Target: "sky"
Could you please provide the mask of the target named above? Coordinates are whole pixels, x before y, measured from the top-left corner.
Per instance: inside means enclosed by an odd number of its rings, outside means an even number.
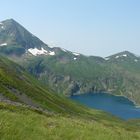
[[[7,19],[12,18],[24,26],[25,28],[38,37],[43,41],[52,47],[59,47],[64,48],[68,50],[81,53],[87,55],[92,55],[105,57],[115,53],[120,52],[126,50],[130,51],[140,56],[140,0],[0,0],[0,21]]]

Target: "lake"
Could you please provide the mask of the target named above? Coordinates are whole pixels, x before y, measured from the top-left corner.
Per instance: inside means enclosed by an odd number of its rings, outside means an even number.
[[[81,103],[89,107],[96,109],[102,110],[110,113],[123,119],[131,119],[140,118],[140,108],[136,107],[133,102],[132,102],[126,98],[121,96],[115,96],[105,93],[87,93],[89,94],[75,95],[70,97],[71,99]]]

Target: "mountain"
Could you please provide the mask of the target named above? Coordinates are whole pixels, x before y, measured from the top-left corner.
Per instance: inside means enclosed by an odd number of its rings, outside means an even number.
[[[103,78],[108,78],[106,85],[119,89],[119,79],[126,79],[126,83],[134,89],[139,87],[131,85],[133,82],[139,84],[138,77],[138,75],[134,75],[135,68],[128,70],[129,74],[126,71],[127,68],[121,63],[117,64],[112,61],[103,59],[105,58],[91,56],[89,57],[76,53],[71,52],[60,48],[49,48],[47,45],[39,47],[35,46],[26,47],[19,41],[9,38],[8,31],[12,28],[11,26],[3,33],[0,32],[0,38],[4,38],[4,40],[1,44],[0,48],[4,48],[4,51],[8,47],[10,48],[9,53],[1,50],[0,61],[0,139],[4,139],[8,140],[15,139],[21,140],[26,139],[40,140],[49,139],[56,139],[60,140],[64,139],[75,140],[79,139],[83,140],[87,139],[90,140],[97,139],[112,140],[116,139],[131,140],[140,140],[139,125],[139,120],[131,121],[127,122],[101,111],[90,109],[72,101],[61,95],[56,94],[55,91],[66,93],[72,94],[90,90],[95,91],[105,90],[103,82]],[[6,20],[5,22],[12,22],[20,27],[19,24],[12,20]],[[28,38],[22,36],[21,39],[28,43]],[[118,83],[117,88],[113,85],[116,81],[118,77]],[[21,54],[20,47],[25,50]],[[3,21],[0,25],[5,24]],[[19,48],[14,50],[14,47]],[[18,38],[21,37],[16,34]],[[11,60],[7,59],[6,57],[10,58]],[[30,46],[27,43],[26,46]],[[43,50],[43,53],[39,52]],[[31,76],[28,72],[32,74]]]
[[[0,33],[0,44],[1,42],[0,51],[1,54],[18,63],[22,66],[35,77],[39,80],[46,86],[51,88],[57,93],[66,95],[71,96],[69,95],[77,94],[93,92],[108,92],[115,95],[121,95],[126,97],[135,102],[136,104],[140,104],[140,71],[139,73],[140,65],[140,57],[133,54],[127,51],[122,52],[105,58],[93,56],[87,56],[60,48],[57,47],[51,48],[30,33],[23,27],[15,21],[10,19],[4,21],[0,23],[1,28]],[[13,33],[15,37],[9,35]],[[20,51],[19,48],[23,50],[25,51]]]
[[[117,59],[111,56],[110,60],[106,60],[102,58],[98,57],[90,56],[92,57],[87,57],[82,55],[78,56],[76,60],[71,60],[73,59],[68,58],[67,53],[65,57],[65,55],[56,55],[52,57],[43,57],[45,56],[32,57],[24,61],[23,66],[31,73],[37,78],[45,84],[50,86],[51,87],[56,91],[59,93],[62,93],[66,95],[70,95],[83,93],[96,92],[108,92],[115,95],[121,95],[127,97],[132,100],[138,104],[140,103],[140,85],[139,87],[140,81],[140,71],[139,73],[140,65],[139,57],[135,57],[134,55]],[[126,55],[127,54],[123,52],[120,54],[122,54]]]
[[[43,42],[38,38],[28,31],[21,25],[13,19],[10,19],[0,22],[0,53],[3,54],[14,56],[31,55],[37,56],[38,55],[55,55],[55,53],[59,53],[62,52],[62,49],[58,48],[53,48],[53,49],[48,46],[48,45]],[[64,48],[63,51],[65,52]]]
[[[35,48],[38,49],[42,50],[43,53],[44,49],[49,49],[48,46],[39,39],[29,32],[22,26],[14,20],[13,19],[9,19],[1,22],[0,23],[0,52],[5,54],[12,55],[21,55],[25,53],[30,49],[30,51]]]
[[[36,108],[41,108],[46,110],[51,113],[52,112],[57,113],[61,113],[66,114],[64,113],[71,114],[79,114],[80,116],[81,112],[84,116],[84,112],[88,114],[89,114],[90,117],[90,111],[88,112],[88,109],[81,106],[80,105],[78,106],[66,98],[62,96],[57,96],[59,95],[54,94],[52,90],[43,86],[34,78],[27,73],[25,69],[2,56],[0,56],[0,99],[1,101],[21,103]]]
[[[140,61],[140,57],[134,54],[127,51],[123,51],[125,52],[121,52],[108,57],[106,57],[106,60],[114,62],[118,63],[116,62],[120,63],[121,61],[122,63],[126,62],[130,62],[131,60],[132,63],[135,62],[139,62]],[[133,63],[135,64],[137,64],[137,63]]]
[[[122,139],[124,140],[132,139],[139,140],[140,138],[139,132],[140,128],[138,120],[127,122],[113,116],[105,113],[101,111],[93,110],[85,107],[79,104],[73,102],[62,96],[57,95],[50,89],[45,87],[41,84],[27,72],[24,68],[2,56],[0,56],[0,123],[0,139],[4,139],[8,140],[13,139],[17,139],[21,140],[26,139],[42,140],[49,139],[55,139],[59,140],[66,139],[70,139],[77,140],[77,138],[83,140],[87,139],[91,140],[96,139],[104,139],[111,140],[124,138]]]

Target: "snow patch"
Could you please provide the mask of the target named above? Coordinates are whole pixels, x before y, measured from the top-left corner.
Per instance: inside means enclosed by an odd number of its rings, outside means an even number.
[[[133,61],[138,62],[138,60],[136,59]]]
[[[35,48],[31,48],[27,50],[31,53],[31,54],[35,56],[40,55],[53,55],[51,56],[55,55],[55,52],[51,51],[49,51],[49,52],[43,48],[39,49]]]
[[[0,45],[1,46],[7,46],[7,43],[3,43],[1,44]]]
[[[0,25],[2,29],[4,29],[4,25],[3,27],[4,24],[1,22],[0,21]]]
[[[114,58],[119,58],[121,56],[117,56]]]
[[[52,51],[52,53],[50,50],[49,55],[53,55],[51,56],[55,55],[55,52]]]
[[[106,61],[110,59],[109,57],[106,57],[104,58]]]
[[[117,56],[115,57],[116,59],[122,57],[127,57],[127,54],[122,54],[124,55]]]
[[[48,53],[48,51],[43,48],[40,49],[42,50],[40,50],[36,48],[32,48],[28,49],[28,50],[31,54],[35,56],[45,54],[47,55]]]
[[[81,54],[73,52],[72,51],[73,55],[79,56]]]
[[[127,57],[127,54],[123,54],[122,56]]]
[[[74,59],[75,60],[77,60],[76,56]]]
[[[4,26],[1,26],[2,29],[4,29]]]

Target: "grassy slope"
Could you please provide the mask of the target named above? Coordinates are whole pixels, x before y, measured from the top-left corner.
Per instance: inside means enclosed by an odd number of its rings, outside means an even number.
[[[60,56],[58,55],[51,57],[32,57],[24,61],[26,62],[23,64],[27,69],[27,70],[37,77],[41,81],[42,81],[47,85],[54,88],[58,93],[70,94],[74,91],[82,93],[97,91],[107,91],[113,93],[111,94],[121,95],[125,96],[134,101],[138,104],[140,103],[140,95],[139,97],[140,85],[139,87],[140,81],[139,71],[140,63],[138,62],[134,62],[134,57],[131,61],[127,60],[129,61],[123,60],[125,61],[114,62],[115,60],[110,62],[106,61],[101,58],[97,57],[91,57],[79,56],[75,62],[71,57],[68,61],[65,55]],[[73,87],[77,87],[77,89],[75,88]]]
[[[103,121],[106,120],[114,121],[117,123],[119,120],[112,116],[107,114],[100,111],[93,110],[89,109],[71,101],[65,97],[54,94],[53,93],[51,90],[49,90],[41,85],[23,69],[23,68],[9,60],[4,58],[5,57],[0,57],[0,94],[1,94],[8,99],[14,101],[18,102],[22,102],[25,103],[17,96],[16,96],[15,92],[19,93],[20,95],[24,95],[24,94],[29,98],[35,103],[39,105],[42,108],[46,109],[51,112],[58,113],[60,113],[68,115],[76,115],[84,117],[89,118],[96,120],[101,120],[101,117]]]
[[[103,138],[110,139],[116,139],[121,138],[126,139],[131,138],[135,139],[140,137],[139,132],[139,126],[135,126],[133,123],[129,124],[112,116],[101,111],[93,110],[85,107],[79,104],[73,102],[65,98],[65,97],[54,94],[46,88],[41,85],[32,77],[25,72],[23,68],[16,64],[3,57],[0,57],[0,93],[5,97],[10,100],[18,102],[22,102],[14,92],[18,92],[21,94],[25,94],[41,107],[49,111],[47,115],[39,114],[35,110],[35,112],[30,109],[25,108],[21,107],[15,107],[12,105],[7,105],[0,102],[0,133],[1,139],[42,139],[46,139],[46,137],[50,139],[76,139],[78,136],[81,139],[94,139],[92,138],[99,139]],[[82,133],[80,136],[78,132]]]
[[[39,112],[32,109],[29,109],[22,106],[18,106],[8,105],[4,103],[0,103],[0,139],[10,139],[8,140],[15,139],[47,139],[53,139],[57,140],[66,139],[73,139],[88,140],[88,139],[95,140],[93,139],[116,140],[120,139],[127,140],[140,139],[140,135],[139,126],[131,122],[130,124],[112,116],[101,111],[89,109],[73,102],[69,100],[62,96],[59,96],[46,89],[39,84],[36,80],[25,72],[23,68],[16,64],[3,57],[0,57],[0,93],[5,97],[17,102],[23,102],[13,93],[16,91],[20,92],[20,94],[25,94],[35,102],[45,109],[46,109],[54,114],[48,112],[47,114],[40,111]],[[12,88],[17,90],[11,90]]]
[[[80,117],[66,116],[45,114],[47,115],[40,114],[34,111],[27,108],[21,107],[17,107],[0,103],[0,139],[3,140],[25,140],[23,139],[29,140],[33,139],[34,140],[67,140],[65,139],[72,140],[138,140],[140,139],[140,135],[139,126],[137,128],[133,127],[133,128],[129,127],[125,128],[124,125],[125,124],[117,125],[112,122],[113,123],[101,123],[97,121],[86,119],[84,119]]]

